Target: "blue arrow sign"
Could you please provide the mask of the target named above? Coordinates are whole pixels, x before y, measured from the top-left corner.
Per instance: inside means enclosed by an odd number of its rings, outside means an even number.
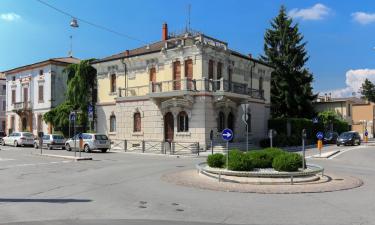
[[[69,116],[69,120],[71,121],[75,121],[76,119],[76,114],[75,113],[71,113]]]
[[[365,134],[365,136],[368,136],[368,131],[366,129]]]
[[[89,113],[93,113],[93,106],[91,105],[88,106],[88,111]]]
[[[222,134],[222,139],[226,141],[231,141],[233,138],[233,131],[231,129],[227,128],[223,130],[221,134]]]
[[[324,139],[323,138],[323,132],[317,132],[316,137],[320,140]]]

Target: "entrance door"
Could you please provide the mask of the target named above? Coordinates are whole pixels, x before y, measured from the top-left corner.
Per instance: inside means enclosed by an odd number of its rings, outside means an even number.
[[[173,86],[173,90],[180,90],[181,88],[181,65],[179,61],[177,61],[173,63],[173,81],[174,79]]]
[[[150,71],[150,80],[152,88],[152,92],[155,92],[156,74],[156,70],[155,68],[151,68]]]
[[[168,142],[172,142],[174,137],[174,118],[171,112],[168,112],[164,117],[164,133],[165,141]]]
[[[185,61],[185,74],[187,81],[187,86],[188,90],[192,90],[192,86],[193,72],[193,64],[192,59],[189,59]]]

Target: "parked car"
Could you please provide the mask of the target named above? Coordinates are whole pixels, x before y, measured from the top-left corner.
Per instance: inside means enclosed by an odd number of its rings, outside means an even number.
[[[337,140],[337,146],[344,145],[352,145],[354,146],[356,144],[360,145],[361,144],[361,140],[360,136],[358,132],[351,131],[349,132],[345,132],[340,135]]]
[[[324,143],[330,143],[335,144],[337,141],[337,139],[339,135],[337,132],[327,132],[324,137],[323,140]]]
[[[33,146],[34,142],[34,136],[32,133],[28,132],[14,132],[7,136],[3,137],[1,140],[1,144],[4,145],[12,145],[16,147],[19,146],[24,146],[28,145],[29,146]]]
[[[66,140],[65,140],[64,136],[63,136],[59,134],[46,134],[42,136],[43,142],[43,143],[42,147],[51,150],[55,148],[58,148],[65,149],[65,144]],[[35,139],[34,142],[34,146],[36,149],[40,147],[39,144],[39,139]]]
[[[83,147],[84,151],[86,152],[90,152],[93,150],[100,150],[103,152],[107,152],[107,151],[110,147],[110,141],[106,135],[105,134],[89,133],[82,133]],[[65,147],[67,151],[75,150],[79,150],[79,136],[78,134],[73,137],[68,139],[65,144]]]

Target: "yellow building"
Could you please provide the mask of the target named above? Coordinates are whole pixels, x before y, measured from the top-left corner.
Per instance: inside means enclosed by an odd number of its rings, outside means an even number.
[[[200,33],[187,32],[180,35],[173,36],[169,35],[167,25],[163,24],[162,40],[157,42],[95,61],[93,65],[97,70],[98,100],[96,108],[97,116],[97,131],[108,134],[112,140],[143,140],[168,143],[177,143],[190,142],[199,143],[200,148],[207,148],[210,144],[210,133],[212,133],[215,143],[222,142],[220,132],[226,127],[234,130],[234,142],[244,142],[248,133],[249,140],[258,140],[267,134],[267,124],[270,114],[270,83],[272,68],[248,55],[244,55],[228,48],[228,44]],[[248,115],[249,128],[247,133],[244,113]]]
[[[363,137],[364,134],[367,129],[369,139],[374,137],[374,124],[373,122],[375,117],[374,112],[375,114],[375,103],[364,101],[365,102],[354,104],[353,107],[353,121],[352,130],[357,132]]]

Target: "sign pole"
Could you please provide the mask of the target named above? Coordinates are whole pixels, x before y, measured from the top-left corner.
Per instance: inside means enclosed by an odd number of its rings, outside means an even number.
[[[73,121],[74,131],[73,137],[74,143],[74,147],[75,151],[74,149],[75,156],[76,158],[76,150],[77,152],[76,143],[76,138],[75,140],[76,136],[75,138],[76,132],[75,120]]]
[[[248,151],[248,140],[249,126],[248,121],[249,119],[247,113],[248,108],[248,104],[246,104],[246,111],[245,113],[246,117],[245,115],[246,121],[246,151]]]
[[[227,128],[222,131],[222,138],[225,142],[226,140],[226,150],[227,154],[226,159],[226,164],[228,170],[229,160],[229,140],[230,142],[233,138],[233,131],[230,129]]]
[[[229,159],[229,141],[227,141],[226,144],[227,153],[226,164],[227,169],[228,169]]]
[[[302,144],[303,160],[302,165],[303,171],[306,167],[305,162],[305,143],[306,133],[306,129],[303,129],[302,132]]]

